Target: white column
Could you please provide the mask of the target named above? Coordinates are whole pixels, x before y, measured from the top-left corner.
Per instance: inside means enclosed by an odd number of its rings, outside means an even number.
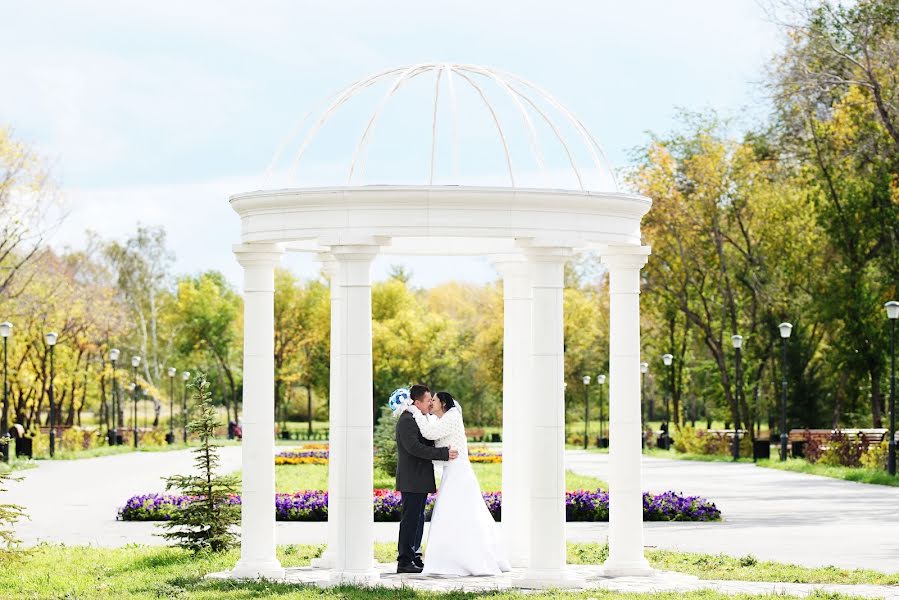
[[[373,472],[373,431],[372,398],[373,383],[371,297],[371,264],[380,246],[360,245],[331,246],[331,252],[337,263],[337,281],[339,296],[337,318],[339,375],[335,392],[331,396],[331,417],[332,429],[330,447],[333,453],[329,468],[329,481],[334,487],[329,493],[330,527],[336,527],[336,550],[331,583],[338,584],[372,585],[379,582],[379,572],[374,569]]]
[[[490,257],[503,279],[504,307],[503,372],[502,491],[502,530],[508,557],[513,568],[528,567],[530,550],[530,522],[529,455],[529,422],[532,412],[530,377],[531,369],[531,323],[532,295],[529,266],[521,254]]]
[[[642,452],[641,448],[640,373],[640,270],[646,262],[650,251],[648,247],[610,247],[603,253],[602,262],[609,270],[610,320],[609,429],[610,433],[609,472],[610,499],[609,556],[602,569],[607,576],[632,576],[647,575],[653,572],[644,556],[643,541],[643,513],[641,468]]]
[[[530,247],[525,251],[530,266],[533,302],[531,324],[531,406],[525,409],[532,414],[528,442],[533,450],[529,452],[531,509],[530,532],[530,560],[524,577],[515,583],[520,587],[545,588],[579,587],[584,582],[566,567],[564,424],[564,345],[563,310],[564,265],[571,255],[570,249],[558,247]]]
[[[234,248],[235,257],[244,269],[244,351],[243,414],[241,520],[241,556],[232,573],[235,578],[282,578],[285,572],[276,557],[275,516],[274,422],[274,269],[279,262],[282,250],[275,244],[244,244]]]
[[[342,465],[346,458],[341,452],[342,448],[339,437],[338,424],[335,419],[337,412],[334,407],[339,395],[339,387],[342,381],[340,346],[341,340],[340,328],[342,311],[341,296],[341,287],[338,283],[338,266],[336,260],[329,253],[322,253],[317,257],[330,280],[331,322],[330,338],[329,427],[328,507],[327,546],[321,557],[312,560],[311,567],[329,569],[335,566],[337,549],[339,545],[339,532],[334,514],[340,511],[337,507],[340,499],[338,479],[334,474],[340,469],[335,465]]]

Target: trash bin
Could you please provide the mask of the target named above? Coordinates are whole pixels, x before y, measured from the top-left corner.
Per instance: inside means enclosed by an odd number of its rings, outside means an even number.
[[[33,439],[23,437],[15,440],[15,456],[18,457],[33,458]]]
[[[805,458],[805,453],[804,451],[806,443],[803,439],[803,441],[795,441],[791,443],[791,452],[793,457],[798,458]]]
[[[166,443],[171,445],[175,443],[175,436],[173,432],[168,432],[166,435],[165,440],[166,438]]]
[[[499,433],[492,433],[491,436],[491,442],[496,443],[502,442],[501,441],[501,437]]]
[[[766,459],[770,459],[770,440],[755,440],[753,446],[753,460]]]

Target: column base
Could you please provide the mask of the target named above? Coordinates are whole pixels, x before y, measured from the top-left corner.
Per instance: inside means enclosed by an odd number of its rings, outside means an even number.
[[[516,588],[533,589],[578,589],[586,587],[586,579],[567,569],[559,570],[543,570],[533,569],[525,572],[521,578],[512,578],[512,586]]]
[[[245,562],[241,560],[235,566],[229,575],[234,579],[260,579],[277,580],[284,579],[286,572],[278,560],[251,562]]]
[[[380,572],[375,569],[357,571],[336,571],[331,574],[329,580],[319,585],[326,586],[350,585],[361,586],[374,586],[380,584]]]
[[[630,561],[624,560],[607,560],[602,566],[602,570],[603,576],[610,577],[622,577],[635,576],[642,577],[651,576],[655,573],[655,569],[653,569],[645,558]]]

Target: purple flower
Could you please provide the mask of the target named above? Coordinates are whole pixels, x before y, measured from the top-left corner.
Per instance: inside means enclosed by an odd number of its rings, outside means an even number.
[[[671,490],[658,495],[643,493],[643,507],[644,521],[715,521],[721,519],[721,513],[713,503],[701,497],[679,495]],[[324,491],[309,490],[293,493],[276,493],[275,503],[276,521],[327,521],[328,493]],[[131,497],[118,512],[118,519],[125,521],[149,521],[168,520],[174,512],[187,505],[193,498],[181,495],[144,494]],[[567,491],[565,499],[566,520],[571,522],[609,521],[609,494],[604,489]],[[374,490],[373,511],[374,520],[380,522],[395,522],[401,520],[402,494],[392,490]],[[501,520],[502,492],[484,492],[483,497],[485,504],[496,521]],[[429,494],[426,504],[426,519],[430,519],[436,499],[436,494]],[[236,495],[229,498],[228,503],[239,505],[241,497]]]

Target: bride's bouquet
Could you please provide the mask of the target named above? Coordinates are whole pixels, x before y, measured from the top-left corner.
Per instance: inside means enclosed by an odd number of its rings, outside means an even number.
[[[405,388],[398,388],[392,392],[389,398],[388,405],[394,416],[398,417],[406,408],[412,404],[411,394],[409,390]]]

